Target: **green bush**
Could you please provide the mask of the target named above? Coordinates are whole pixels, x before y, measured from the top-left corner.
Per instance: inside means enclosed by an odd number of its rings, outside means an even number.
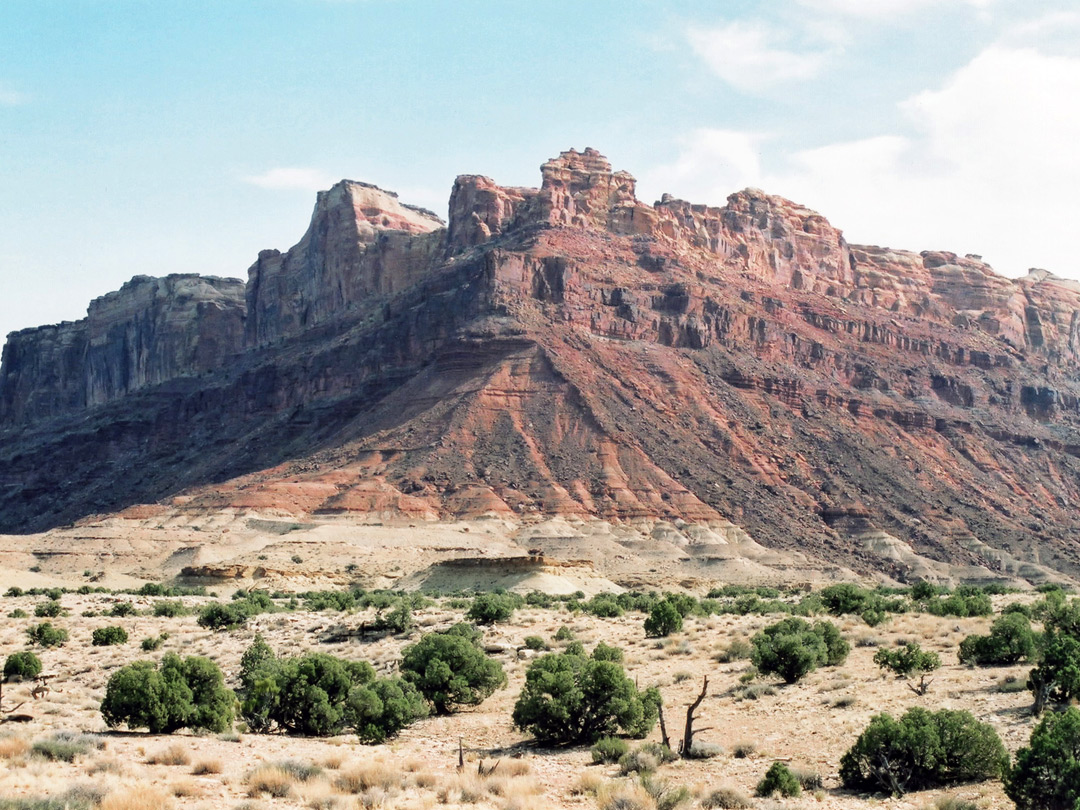
[[[61,646],[69,639],[68,630],[54,627],[50,622],[43,622],[39,624],[32,626],[26,630],[28,637],[31,642],[44,647]]]
[[[142,640],[140,645],[142,650],[146,652],[151,652],[160,649],[167,638],[167,634],[164,633],[154,637],[147,637]]]
[[[92,646],[109,646],[113,645],[124,644],[128,642],[128,634],[122,627],[116,626],[108,626],[94,629],[92,633]]]
[[[408,632],[415,624],[409,602],[402,599],[388,611],[378,613],[372,624],[372,629],[378,632],[385,632],[397,635]]]
[[[783,797],[798,797],[801,793],[801,786],[798,779],[783,762],[774,761],[755,789],[756,795],[760,797],[770,797],[778,793]]]
[[[930,599],[925,602],[925,607],[931,614],[939,616],[972,617],[991,615],[993,611],[990,597],[980,589],[969,586],[962,586],[953,593],[947,596]]]
[[[135,615],[137,611],[134,605],[129,602],[118,602],[110,609],[106,615],[113,617],[126,617]]]
[[[1017,663],[1022,660],[1033,660],[1037,654],[1037,635],[1032,629],[1028,618],[1020,612],[1012,612],[1004,615],[995,621],[988,636],[972,635],[964,639],[959,648],[959,662],[981,666],[1008,665]]]
[[[215,602],[204,606],[200,611],[197,621],[199,626],[213,630],[224,630],[237,627],[246,622],[250,615],[242,605],[235,603],[231,604],[219,602]]]
[[[574,632],[567,626],[562,624],[554,636],[554,640],[559,642],[566,641],[572,641],[574,638]]]
[[[524,648],[535,651],[543,651],[548,649],[549,647],[543,638],[539,636],[532,635],[524,638]]]
[[[125,723],[129,729],[146,728],[152,733],[169,733],[184,728],[222,733],[232,728],[235,697],[224,685],[221,671],[214,662],[206,658],[191,656],[182,659],[174,653],[166,653],[159,668],[149,661],[141,661],[121,668],[109,678],[101,708],[103,719],[111,729]]]
[[[1035,696],[1035,713],[1040,714],[1046,701],[1065,704],[1076,698],[1080,698],[1080,640],[1072,636],[1048,631],[1043,640],[1040,663],[1029,674],[1028,687]]]
[[[944,710],[933,713],[918,707],[908,710],[898,722],[886,713],[875,716],[856,742],[841,759],[840,778],[847,789],[879,791],[898,796],[913,790],[998,778],[1007,766],[1008,757],[997,733],[989,724],[978,722],[969,712]]]
[[[42,670],[42,664],[40,660],[32,651],[15,652],[8,656],[4,663],[3,674],[4,681],[10,681],[33,680]]]
[[[20,608],[13,609],[8,615],[9,618],[27,618],[29,614],[25,611]]]
[[[676,605],[670,600],[665,598],[654,605],[644,623],[644,629],[647,637],[664,637],[681,630],[683,625],[683,616]]]
[[[49,600],[36,605],[34,611],[35,616],[41,618],[55,618],[61,616],[64,612],[62,605],[58,600]]]
[[[188,615],[189,612],[179,600],[163,600],[154,603],[152,614],[156,617],[176,617]]]
[[[609,661],[617,663],[622,663],[625,654],[621,648],[601,642],[599,642],[594,649],[591,656],[594,660]]]
[[[349,692],[345,707],[344,718],[346,726],[351,727],[363,743],[378,744],[397,734],[400,730],[428,714],[427,706],[422,696],[411,683],[399,678],[377,678],[372,682],[354,687]]]
[[[431,703],[437,714],[448,714],[460,705],[477,705],[506,683],[506,676],[500,663],[486,655],[480,647],[476,630],[466,625],[457,625],[446,632],[426,634],[416,643],[404,649],[401,669],[403,678],[414,685]]]
[[[751,661],[761,674],[777,674],[787,683],[795,683],[802,677],[819,666],[834,666],[844,663],[851,646],[843,639],[835,626],[826,620],[812,624],[800,618],[791,617],[769,626],[751,638],[752,647]]]
[[[643,737],[652,729],[658,717],[660,702],[659,690],[653,688],[640,692],[618,663],[565,653],[543,655],[532,662],[526,672],[526,682],[513,710],[513,722],[518,729],[530,732],[544,743],[591,743],[601,738],[622,732],[631,737]]]
[[[472,604],[466,614],[466,619],[481,625],[488,625],[509,620],[512,616],[517,605],[515,600],[509,594],[489,593],[480,593],[474,598]]]
[[[656,770],[660,765],[675,761],[678,757],[671,749],[661,743],[655,742],[649,742],[641,745],[634,750],[624,753],[619,760],[620,773],[625,774],[636,773],[646,775]]]
[[[259,634],[241,658],[240,686],[241,712],[251,732],[262,733],[274,730],[309,736],[331,736],[350,728],[366,743],[379,743],[396,734],[404,727],[428,713],[423,699],[411,684],[396,678],[376,678],[373,668],[366,662],[349,662],[326,654],[310,653],[300,657],[279,659]]]
[[[62,731],[54,733],[50,738],[35,741],[31,749],[33,754],[52,761],[74,762],[77,757],[89,754],[91,750],[103,748],[103,743],[96,735]]]
[[[622,616],[624,612],[624,608],[618,603],[616,595],[611,593],[600,593],[582,605],[584,611],[592,615],[603,618],[612,618]]]
[[[1080,806],[1080,710],[1071,706],[1064,713],[1047,715],[1033,731],[1028,745],[1017,752],[1015,764],[1005,778],[1005,792],[1015,803],[1018,810],[1072,810]]]
[[[941,665],[941,660],[937,653],[922,650],[917,642],[909,641],[902,648],[895,650],[889,650],[885,648],[878,649],[873,658],[874,663],[883,669],[889,670],[900,677],[908,677],[917,673],[921,674],[938,669]]]
[[[873,607],[876,595],[871,592],[851,583],[842,583],[825,587],[819,593],[824,607],[830,614],[837,616],[850,614],[857,615],[861,614],[869,608]]]
[[[629,750],[629,745],[625,740],[610,736],[601,738],[592,745],[590,752],[594,764],[609,764],[618,762]]]

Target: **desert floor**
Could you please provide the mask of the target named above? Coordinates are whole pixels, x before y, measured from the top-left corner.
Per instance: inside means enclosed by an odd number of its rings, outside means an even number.
[[[994,726],[1011,752],[1026,744],[1032,725],[1029,692],[998,689],[1009,678],[1025,679],[1027,667],[972,669],[957,664],[956,648],[967,634],[987,631],[992,619],[957,619],[905,613],[873,629],[856,617],[835,620],[853,647],[845,665],[817,670],[792,687],[759,678],[755,683],[770,685],[753,699],[735,694],[749,661],[718,663],[715,655],[736,639],[747,639],[780,616],[718,616],[688,619],[682,632],[661,640],[645,638],[641,613],[608,620],[559,610],[523,608],[507,623],[486,629],[484,642],[504,664],[510,684],[477,707],[419,721],[385,746],[366,746],[349,737],[318,739],[246,734],[198,736],[185,733],[163,736],[107,730],[98,710],[109,674],[128,662],[174,652],[209,656],[219,664],[233,687],[241,654],[259,631],[280,655],[314,649],[372,662],[381,673],[394,672],[402,648],[426,631],[444,628],[461,619],[464,611],[440,605],[416,611],[417,628],[408,636],[329,644],[319,641],[324,631],[340,625],[355,626],[371,614],[300,611],[259,615],[238,631],[212,632],[199,628],[194,615],[174,618],[82,616],[127,600],[148,613],[154,598],[99,594],[65,594],[61,600],[69,615],[51,621],[70,630],[70,639],[62,648],[36,649],[57,688],[42,699],[31,700],[28,684],[8,684],[4,691],[4,705],[28,701],[19,711],[33,715],[29,723],[0,725],[0,798],[57,796],[68,790],[106,796],[105,808],[433,808],[439,806],[526,810],[549,807],[599,807],[600,795],[622,794],[621,810],[651,810],[654,806],[611,765],[592,765],[588,749],[543,750],[511,725],[511,714],[532,652],[523,649],[525,636],[538,635],[549,641],[565,623],[588,648],[599,640],[625,648],[625,668],[641,687],[660,686],[671,739],[680,738],[686,709],[709,677],[708,695],[697,713],[698,740],[718,744],[724,752],[709,760],[679,761],[660,767],[655,778],[690,790],[698,806],[717,787],[737,788],[748,795],[776,757],[822,776],[823,789],[792,800],[753,799],[753,807],[918,808],[945,806],[945,797],[956,797],[986,808],[1011,807],[998,782],[989,782],[892,798],[853,795],[840,790],[837,775],[840,758],[874,714],[885,710],[897,715],[909,707],[965,709]],[[940,654],[944,662],[926,696],[917,697],[904,681],[883,673],[871,662],[876,647],[911,639]],[[101,746],[69,763],[46,761],[28,748],[58,731],[95,733]],[[37,622],[32,610],[44,597],[0,597],[3,616],[21,607],[31,618],[5,618],[0,634],[1,655],[27,648],[25,628]],[[260,767],[286,761],[317,766],[321,770],[307,781],[287,778],[278,799],[253,788]],[[129,631],[129,644],[94,648],[89,641],[93,628],[116,624]],[[170,636],[156,653],[141,652],[139,640],[165,632]],[[477,776],[480,761],[502,760],[491,777]],[[465,771],[457,773],[459,738],[468,753]],[[995,596],[996,609],[1011,601],[1032,599],[1028,596]],[[195,608],[209,598],[184,597],[185,604]],[[734,757],[735,748],[752,753]],[[658,727],[648,739],[660,740]]]

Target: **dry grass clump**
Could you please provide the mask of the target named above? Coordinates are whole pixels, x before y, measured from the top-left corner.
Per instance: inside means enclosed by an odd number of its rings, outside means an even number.
[[[6,737],[0,737],[0,759],[9,760],[23,757],[30,751],[30,745],[28,741],[20,737],[8,736]]]
[[[194,765],[192,769],[192,774],[197,776],[202,775],[218,774],[222,773],[223,766],[220,760],[214,759],[208,760],[201,760]]]
[[[172,799],[159,788],[147,785],[137,785],[110,794],[103,799],[100,805],[100,810],[166,810],[173,807]]]
[[[404,780],[402,770],[380,759],[360,763],[340,772],[335,782],[336,787],[343,792],[355,794],[360,794],[373,788],[385,790],[402,785]]]
[[[175,797],[182,798],[197,798],[203,796],[205,792],[204,787],[194,780],[189,778],[183,778],[173,781],[170,785],[170,790]]]
[[[181,744],[174,744],[148,755],[146,762],[151,765],[182,766],[190,764],[191,760],[189,752]]]
[[[338,770],[345,761],[346,757],[343,753],[334,752],[323,758],[323,767],[329,770]]]
[[[733,757],[739,759],[748,758],[752,756],[756,753],[757,748],[755,742],[744,740],[736,742],[732,747],[732,753]]]
[[[735,787],[723,786],[710,792],[702,799],[701,804],[705,810],[745,810],[753,806],[751,798],[743,791]]]
[[[588,795],[597,796],[607,781],[604,777],[597,773],[590,771],[586,771],[581,774],[572,786],[570,791],[572,795]]]
[[[247,793],[249,797],[256,798],[266,793],[274,798],[286,798],[292,795],[294,787],[298,780],[291,774],[281,768],[274,765],[265,765],[257,768],[248,775],[247,782]]]
[[[597,802],[599,810],[657,810],[656,800],[638,780],[621,780],[616,782],[610,782],[603,785],[597,795]]]

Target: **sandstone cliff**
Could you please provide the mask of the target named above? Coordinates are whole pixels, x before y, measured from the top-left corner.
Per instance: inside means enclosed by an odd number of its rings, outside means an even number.
[[[673,521],[712,527],[736,524],[767,545],[802,550],[820,560],[908,575],[914,552],[1006,576],[1030,576],[1029,565],[1080,573],[1075,505],[1080,501],[1080,286],[1039,270],[1015,281],[997,275],[977,257],[852,245],[822,215],[752,188],[732,195],[722,208],[665,198],[651,206],[636,200],[633,176],[615,171],[595,150],[569,151],[543,164],[539,189],[506,188],[478,175],[459,176],[452,191],[448,225],[374,187],[345,181],[319,197],[308,233],[289,252],[265,251],[250,270],[243,307],[233,289],[215,312],[178,308],[124,291],[95,303],[87,321],[11,335],[0,375],[0,525],[22,530],[161,498],[192,509],[280,509],[303,515],[375,515],[412,519],[494,514],[518,521],[552,513],[612,521]],[[701,539],[696,553],[715,554],[718,541]],[[162,349],[148,337],[180,335]],[[206,341],[202,366],[191,351]]]

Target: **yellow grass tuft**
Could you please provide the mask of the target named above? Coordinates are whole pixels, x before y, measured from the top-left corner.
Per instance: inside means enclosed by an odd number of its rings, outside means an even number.
[[[0,759],[7,760],[11,760],[25,756],[30,751],[30,745],[28,741],[20,737],[12,737],[0,737]]]
[[[192,767],[192,775],[198,775],[221,774],[223,767],[221,761],[216,759],[202,760],[198,762]]]
[[[248,796],[255,798],[265,793],[275,798],[285,798],[290,796],[297,781],[295,777],[279,767],[273,766],[261,766],[250,774],[247,781],[248,787]]]
[[[404,779],[403,773],[393,766],[382,760],[373,760],[355,765],[341,772],[335,782],[337,788],[343,792],[359,794],[372,788],[379,788],[385,790],[403,785]]]
[[[164,749],[159,750],[148,756],[146,762],[151,765],[181,766],[190,764],[190,753],[181,744],[173,744]]]
[[[100,804],[100,810],[166,810],[174,806],[169,796],[158,788],[146,785],[139,785],[126,789],[122,789],[107,796]]]

